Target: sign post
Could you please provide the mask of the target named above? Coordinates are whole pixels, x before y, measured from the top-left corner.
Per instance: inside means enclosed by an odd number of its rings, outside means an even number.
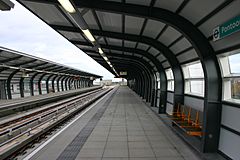
[[[236,32],[240,31],[240,15],[236,17],[235,17],[230,20],[226,22],[221,25],[220,25],[213,29],[213,41],[216,41],[232,34]]]
[[[120,74],[122,76],[126,76],[127,74],[127,72],[125,71],[121,71]]]

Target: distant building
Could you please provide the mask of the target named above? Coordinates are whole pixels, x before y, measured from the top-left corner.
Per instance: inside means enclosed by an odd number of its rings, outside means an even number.
[[[102,80],[101,82],[100,80],[100,85],[103,86],[104,85],[108,86],[112,85],[112,80]]]

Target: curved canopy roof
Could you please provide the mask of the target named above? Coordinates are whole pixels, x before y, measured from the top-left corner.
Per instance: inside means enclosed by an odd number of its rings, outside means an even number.
[[[118,72],[128,70],[118,63],[125,64],[130,64],[123,59],[133,60],[137,57],[149,63],[153,71],[157,72],[162,69],[173,68],[179,68],[181,64],[199,60],[203,57],[211,56],[212,50],[218,53],[229,47],[233,47],[238,44],[240,40],[235,38],[226,39],[225,41],[218,41],[213,43],[212,39],[212,30],[218,25],[239,14],[240,1],[228,0],[205,0],[201,1],[197,0],[90,0],[71,0],[80,16],[80,21],[65,10],[57,0],[17,0],[22,4],[58,32],[110,71],[117,76],[114,71],[98,52],[98,47],[101,47],[111,63]],[[82,26],[90,30],[96,41],[97,45],[90,42],[81,29]],[[120,61],[115,62],[114,59]]]
[[[7,78],[13,71],[14,70],[19,70],[19,71],[32,73],[36,72],[45,74],[56,75],[69,76],[76,77],[91,78],[89,77],[97,78],[101,78],[101,76],[80,70],[60,64],[47,60],[33,56],[23,53],[11,50],[6,48],[0,47],[0,79],[7,79]]]

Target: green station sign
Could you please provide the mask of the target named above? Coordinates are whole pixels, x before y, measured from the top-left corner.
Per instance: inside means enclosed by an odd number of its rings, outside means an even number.
[[[216,41],[232,34],[236,32],[240,31],[240,15],[238,16],[237,16],[226,22],[224,24],[220,25],[215,28],[214,27],[213,34],[213,41]]]

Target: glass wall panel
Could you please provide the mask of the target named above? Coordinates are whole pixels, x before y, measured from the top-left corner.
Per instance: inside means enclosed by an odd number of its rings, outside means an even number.
[[[193,62],[188,64],[183,65],[182,67],[184,75],[185,83],[185,93],[187,94],[191,94],[199,96],[204,96],[204,74],[201,63],[198,60],[197,62]]]

